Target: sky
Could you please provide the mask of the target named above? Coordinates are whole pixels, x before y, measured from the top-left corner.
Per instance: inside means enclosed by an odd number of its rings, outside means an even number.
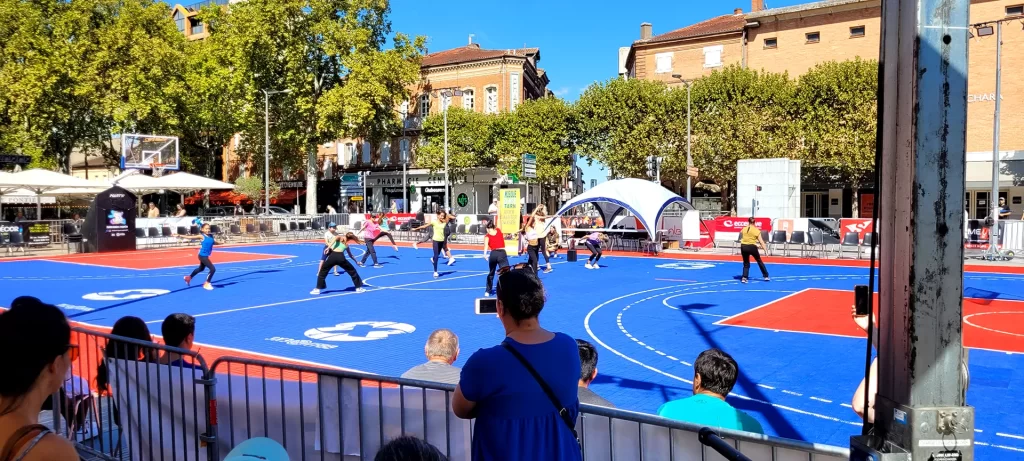
[[[571,102],[576,100],[588,85],[617,76],[619,47],[626,47],[639,38],[641,22],[651,22],[655,36],[720,15],[732,13],[736,7],[750,12],[750,0],[672,1],[645,1],[631,2],[600,0],[553,0],[545,1],[527,0],[499,2],[491,0],[391,0],[393,32],[427,36],[428,51],[438,51],[467,45],[470,33],[474,35],[473,42],[486,49],[506,49],[526,46],[540,48],[541,56],[539,66],[545,69],[550,79],[549,89],[557,96]],[[589,166],[584,161],[580,163],[588,189],[592,179],[604,182],[607,172],[597,164]],[[768,8],[795,5],[809,0],[766,0]]]

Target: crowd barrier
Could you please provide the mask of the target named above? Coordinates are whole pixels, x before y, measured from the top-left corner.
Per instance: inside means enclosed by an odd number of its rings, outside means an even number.
[[[55,396],[62,404],[53,406],[53,418],[59,431],[77,442],[78,446],[105,459],[211,461],[222,459],[236,444],[253,437],[269,437],[283,444],[292,460],[371,460],[382,444],[401,435],[414,435],[436,446],[453,461],[469,461],[473,422],[457,418],[450,409],[454,386],[342,370],[222,356],[208,366],[198,353],[113,336],[77,327],[73,334],[73,343],[79,345],[80,355],[74,362],[68,386]],[[587,461],[689,459],[724,459],[698,439],[701,427],[645,414],[582,404],[577,424],[584,456]],[[847,449],[733,431],[716,431],[724,441],[753,460],[808,461],[848,459]],[[159,358],[166,353],[183,355],[190,366],[161,364]],[[99,390],[97,365],[105,362],[110,386]],[[117,341],[107,357],[103,354],[111,340]]]

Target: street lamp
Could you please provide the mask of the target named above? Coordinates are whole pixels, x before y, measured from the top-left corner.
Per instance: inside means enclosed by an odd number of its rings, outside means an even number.
[[[264,173],[265,179],[264,183],[265,191],[265,206],[264,213],[269,215],[270,198],[269,191],[270,191],[269,184],[269,145],[270,141],[269,136],[269,96],[274,94],[291,93],[291,89],[287,89],[283,90],[261,90],[265,96],[265,169]]]
[[[688,169],[692,167],[691,150],[691,89],[692,81],[683,80],[680,74],[673,74],[672,77],[679,80],[686,85],[687,91],[687,151],[686,164],[687,168],[686,177],[686,198],[688,202],[691,202],[691,177]]]
[[[449,160],[448,147],[448,138],[447,115],[448,108],[451,96],[462,96],[463,92],[459,90],[442,89],[440,93],[442,97],[441,101],[443,118],[444,144],[444,162],[445,180],[444,207],[446,213],[451,211],[449,192],[450,187],[448,169]]]

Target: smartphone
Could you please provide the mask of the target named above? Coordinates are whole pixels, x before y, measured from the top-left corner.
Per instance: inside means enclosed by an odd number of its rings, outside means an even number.
[[[855,313],[859,316],[866,316],[869,312],[870,293],[868,285],[855,285]]]
[[[496,298],[477,298],[475,301],[475,313],[479,315],[484,314],[497,314],[497,302]]]

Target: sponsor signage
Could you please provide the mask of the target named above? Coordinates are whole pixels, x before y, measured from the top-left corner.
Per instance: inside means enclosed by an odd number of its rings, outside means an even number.
[[[536,155],[532,154],[524,154],[522,162],[523,167],[523,171],[522,178],[536,178]]]
[[[278,186],[283,189],[298,189],[306,187],[305,181],[283,181],[278,183]]]
[[[45,204],[56,204],[56,198],[47,196],[38,197],[36,196],[5,196],[7,195],[0,197],[0,203],[7,204],[15,204],[34,205],[38,203]]]
[[[27,234],[26,237],[27,242],[31,245],[50,245],[50,224],[45,222],[31,222],[26,225]]]
[[[840,237],[849,232],[856,232],[859,236],[862,241],[865,235],[873,231],[873,223],[871,219],[853,218],[845,218],[840,220]]]
[[[712,228],[716,232],[735,233],[739,232],[748,225],[748,218],[740,217],[718,217],[714,219]],[[755,218],[755,226],[761,230],[771,230],[771,218]]]
[[[27,165],[31,162],[31,158],[29,156],[17,155],[0,155],[0,165],[14,164],[21,165]]]
[[[97,195],[90,207],[84,224],[82,228],[82,233],[87,243],[87,249],[91,252],[101,252],[135,250],[136,240],[134,233],[136,224],[136,197],[126,190],[116,186]]]
[[[17,223],[4,222],[0,222],[0,234],[8,234],[12,232],[16,232],[21,233],[22,229],[21,225]]]

